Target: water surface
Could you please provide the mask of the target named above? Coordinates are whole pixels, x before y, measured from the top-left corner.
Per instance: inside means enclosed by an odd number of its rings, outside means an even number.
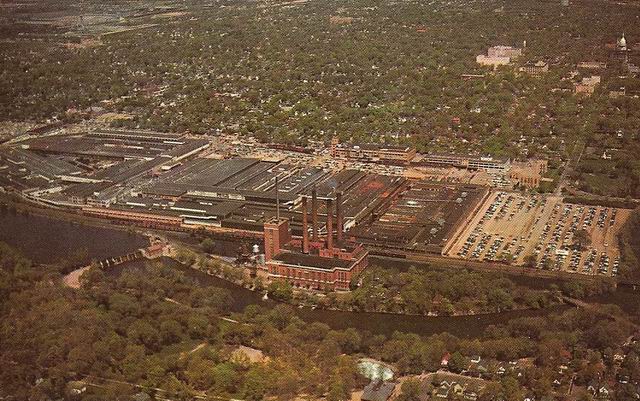
[[[32,214],[24,214],[0,207],[0,241],[4,242],[17,249],[34,262],[42,264],[50,264],[79,255],[85,256],[77,262],[89,262],[93,259],[101,260],[108,257],[125,255],[137,249],[148,245],[148,241],[144,236],[123,230],[111,229],[66,221]]]

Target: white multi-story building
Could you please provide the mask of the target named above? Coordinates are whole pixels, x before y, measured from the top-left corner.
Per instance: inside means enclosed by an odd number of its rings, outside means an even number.
[[[507,57],[511,59],[517,58],[522,55],[522,49],[510,46],[506,46],[500,45],[498,46],[494,46],[489,48],[487,53],[489,57]]]

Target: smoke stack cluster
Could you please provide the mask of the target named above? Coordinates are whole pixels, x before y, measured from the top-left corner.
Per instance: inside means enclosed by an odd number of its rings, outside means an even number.
[[[344,228],[343,226],[342,199],[342,192],[338,192],[336,202],[336,217],[337,221],[336,225],[337,235],[337,241],[340,242],[343,240],[343,232]]]
[[[312,238],[314,242],[318,242],[318,212],[317,195],[317,191],[315,187],[315,185],[312,191]]]
[[[334,246],[334,237],[333,222],[334,216],[333,203],[333,199],[326,199],[326,227],[327,231],[325,241],[326,248],[331,250]],[[302,243],[302,251],[308,254],[310,250],[308,226],[309,222],[308,213],[308,196],[302,196],[302,234],[303,238]],[[338,192],[336,196],[336,237],[338,242],[343,241],[344,225],[343,204],[343,192]],[[311,238],[315,243],[319,240],[318,217],[318,198],[315,186],[312,191],[311,206],[312,234]]]
[[[327,215],[326,225],[327,231],[326,242],[327,240],[327,249],[333,249],[333,205],[331,199],[327,199],[326,203]]]
[[[276,205],[276,218],[279,222],[280,218],[280,209],[279,190],[279,180],[277,175],[275,178],[275,185]]]
[[[303,224],[302,231],[303,240],[302,243],[302,249],[305,254],[309,253],[309,240],[308,227],[307,204],[307,197],[303,195],[302,200],[302,226]]]

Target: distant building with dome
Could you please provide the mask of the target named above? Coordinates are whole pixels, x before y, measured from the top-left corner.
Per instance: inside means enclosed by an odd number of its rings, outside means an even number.
[[[620,37],[617,41],[617,46],[618,50],[623,51],[627,51],[627,42],[625,36],[625,35],[623,32],[621,39]]]
[[[609,43],[605,44],[605,48],[608,52],[609,56],[608,64],[622,67],[622,70],[629,74],[637,76],[640,75],[640,42],[630,42],[625,33],[623,32],[621,36],[617,39],[615,43]]]
[[[611,43],[606,46],[610,53],[610,57],[612,60],[616,60],[625,64],[625,65],[629,63],[629,57],[633,54],[637,54],[638,52],[636,47],[630,46],[624,32],[617,40],[615,44]]]

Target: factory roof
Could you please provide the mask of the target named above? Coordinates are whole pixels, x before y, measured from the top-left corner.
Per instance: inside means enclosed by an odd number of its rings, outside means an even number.
[[[163,133],[151,131],[141,130],[109,129],[105,128],[92,131],[87,134],[90,136],[98,137],[115,138],[136,139],[161,141],[162,140],[176,140],[181,138],[185,135],[174,133]]]
[[[337,173],[328,177],[323,181],[316,185],[317,196],[320,198],[335,198],[338,191],[345,191],[352,187],[357,182],[366,176],[366,173],[355,169],[344,169]],[[308,194],[311,194],[311,190],[309,190]]]
[[[334,258],[327,258],[315,255],[300,253],[302,252],[281,252],[273,257],[273,260],[290,266],[297,266],[309,268],[315,268],[325,270],[333,270],[337,268],[346,269],[352,265],[353,261]]]
[[[218,186],[225,181],[249,168],[261,162],[256,159],[226,159],[222,160],[208,159],[196,159],[186,163],[170,172],[162,178],[162,182],[166,182],[176,184],[185,184],[192,188],[207,189]]]
[[[42,156],[26,150],[18,148],[6,148],[0,150],[0,159],[4,159],[9,163],[15,165],[19,165],[32,172],[43,175],[48,178],[52,179],[60,175],[71,175],[81,173],[81,169],[67,162],[51,157]]]
[[[36,138],[27,142],[30,148],[41,152],[80,155],[111,158],[152,158],[176,146],[175,144],[159,142],[138,141],[130,139],[115,139],[91,136],[78,134],[79,135],[47,137]]]
[[[337,146],[340,148],[348,148],[356,150],[358,149],[375,151],[377,150],[400,151],[407,152],[413,149],[411,146],[401,145],[376,144],[373,143],[366,144],[338,144]]]
[[[102,130],[85,133],[35,138],[26,142],[30,148],[43,152],[82,155],[101,157],[150,159],[159,156],[174,158],[181,158],[189,155],[207,146],[209,141],[202,139],[186,139],[181,135],[143,131]]]
[[[347,169],[328,177],[316,186],[317,194],[320,199],[324,199],[328,198],[335,199],[338,192],[343,191],[343,216],[346,218],[357,218],[368,213],[370,210],[374,209],[384,201],[388,195],[405,183],[406,179],[402,177],[396,177],[365,173],[357,170],[351,170]],[[318,215],[326,215],[326,206],[323,201],[318,206]],[[306,194],[311,195],[311,188],[307,188]]]
[[[166,161],[166,160],[161,157],[157,157],[151,160],[140,160],[130,159],[114,165],[103,170],[95,174],[92,178],[106,180],[116,183],[120,183],[145,173]]]
[[[192,198],[207,199],[218,199],[223,198],[241,200],[247,199],[259,202],[274,203],[276,198],[275,187],[276,176],[280,178],[279,189],[279,196],[283,203],[295,201],[301,192],[310,191],[309,187],[319,180],[324,178],[328,173],[319,168],[311,167],[300,167],[248,158],[235,158],[222,160],[208,159],[197,159],[190,161],[166,174],[150,188],[146,189],[145,193],[172,196],[187,194]]]
[[[178,197],[183,195],[188,191],[184,188],[170,185],[171,184],[158,184],[146,188],[142,191],[146,194],[153,196],[163,196]]]
[[[272,190],[264,192],[256,191],[238,190],[230,188],[214,187],[207,188],[203,188],[191,189],[187,191],[187,195],[194,198],[212,199],[218,199],[251,200],[260,202],[275,203],[276,199],[276,195],[275,190]],[[284,193],[279,190],[279,197],[281,204],[288,203],[295,201],[298,197],[296,194]]]
[[[411,184],[373,224],[357,226],[352,232],[360,241],[376,245],[407,246],[418,248],[437,246],[442,246],[465,213],[480,201],[486,192],[486,188],[470,185],[447,185],[416,181]]]
[[[310,176],[314,179],[322,175],[319,170],[311,169],[303,169],[300,176],[293,166],[281,165],[271,162],[266,162],[255,159],[243,159],[238,158],[225,160],[203,159],[196,159],[185,164],[162,176],[161,180],[145,190],[147,194],[178,196],[186,194],[191,198],[200,199],[218,199],[251,200],[259,202],[276,203],[275,176],[284,176],[279,187],[279,197],[283,203],[291,202],[297,199],[299,190],[311,184],[305,180]]]
[[[85,198],[90,197],[97,193],[99,193],[114,185],[113,183],[105,182],[99,182],[97,183],[81,183],[73,185],[65,189],[63,193],[71,197]]]
[[[204,139],[194,139],[192,140],[188,140],[184,143],[177,146],[162,154],[163,157],[180,158],[185,156],[202,148],[207,146],[209,143],[209,141]]]
[[[176,211],[183,213],[193,213],[203,215],[214,216],[223,218],[230,215],[244,205],[242,202],[226,201],[206,205],[196,202],[180,201],[171,206],[170,209]]]
[[[505,163],[511,159],[504,157],[487,156],[469,155],[465,155],[453,154],[440,153],[436,154],[421,154],[422,158],[439,158],[448,159],[463,160],[478,161],[501,162]]]
[[[296,171],[295,173],[284,179],[279,184],[279,189],[281,192],[300,193],[309,190],[314,183],[325,177],[328,173],[321,169],[316,167],[309,167]]]
[[[238,188],[250,190],[267,187],[268,188],[275,185],[275,175],[270,170],[274,168],[276,164],[272,162],[268,162],[260,161],[241,171],[236,174],[230,176],[220,183],[219,186],[227,188]]]

